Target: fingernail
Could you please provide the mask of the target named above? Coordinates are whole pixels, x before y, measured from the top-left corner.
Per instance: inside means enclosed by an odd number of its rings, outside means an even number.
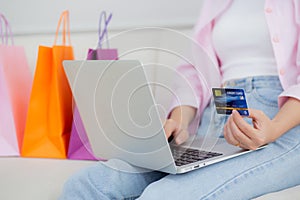
[[[230,116],[232,116],[233,115],[235,110],[232,110],[232,112]]]

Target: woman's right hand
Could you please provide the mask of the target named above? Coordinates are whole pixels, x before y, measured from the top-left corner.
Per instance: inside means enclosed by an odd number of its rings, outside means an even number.
[[[167,119],[164,124],[164,128],[166,136],[170,139],[172,137],[175,142],[175,143],[179,145],[185,142],[189,137],[188,127],[175,121],[174,119]]]
[[[179,145],[183,143],[189,138],[189,134],[188,127],[190,123],[194,118],[196,114],[196,108],[189,106],[183,106],[175,107],[171,113],[170,118],[166,120],[164,124],[164,128],[166,135],[167,139],[173,137],[175,143]]]

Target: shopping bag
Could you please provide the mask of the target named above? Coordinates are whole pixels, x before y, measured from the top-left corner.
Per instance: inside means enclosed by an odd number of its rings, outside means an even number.
[[[72,95],[62,64],[62,60],[72,60],[74,59],[72,46],[70,40],[69,17],[69,11],[64,11],[61,15],[57,27],[54,45],[53,47],[39,46],[38,55],[32,90],[29,105],[26,126],[24,136],[22,152],[22,156],[27,157],[62,158],[66,158],[72,123]],[[62,25],[62,45],[56,45],[61,23]],[[68,38],[69,46],[66,45],[66,38]]]
[[[68,156],[69,159],[96,160],[103,160],[100,158],[96,158],[93,153],[82,121],[76,105],[75,104],[74,112],[72,128],[71,136],[69,145]],[[118,59],[118,54],[117,49],[113,49],[109,48],[109,44],[107,31],[107,27],[111,19],[112,15],[111,13],[106,19],[106,13],[102,12],[100,16],[99,23],[98,38],[98,44],[96,49],[89,49],[88,51],[87,60],[114,60]],[[105,50],[103,47],[104,41],[108,47]],[[102,31],[101,26],[104,23],[104,28]],[[106,40],[103,38],[106,37]]]
[[[0,44],[0,156],[19,156],[22,143],[25,126],[27,111],[29,100],[32,81],[32,78],[23,47],[17,46],[14,45],[13,38],[10,26],[4,15],[0,13],[0,36],[2,44]],[[11,45],[9,45],[9,41],[11,41]]]
[[[96,49],[89,49],[87,59],[90,60],[117,60],[118,58],[118,53],[117,49],[113,48],[110,48],[109,45],[108,35],[107,28],[110,21],[111,21],[112,16],[111,12],[108,17],[107,19],[106,14],[106,12],[104,11],[102,12],[101,12],[99,21],[98,30],[98,44]],[[103,43],[106,43],[107,48],[103,48]],[[103,24],[103,29],[102,27]]]

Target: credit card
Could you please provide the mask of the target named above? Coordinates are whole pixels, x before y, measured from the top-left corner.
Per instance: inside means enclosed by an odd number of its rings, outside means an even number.
[[[240,114],[241,115],[245,116],[249,116],[249,113],[246,98],[245,93],[243,89],[231,88],[212,88],[213,95],[217,113],[219,114],[223,114],[230,115],[232,112],[232,110],[237,110]]]

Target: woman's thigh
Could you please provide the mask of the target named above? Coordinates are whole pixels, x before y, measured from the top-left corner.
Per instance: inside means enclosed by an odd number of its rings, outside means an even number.
[[[100,162],[90,167],[86,168],[75,174],[66,182],[64,186],[63,191],[60,197],[61,200],[94,200],[99,199],[103,200],[118,199],[136,199],[149,184],[153,182],[158,180],[166,175],[165,173],[157,172],[151,172],[147,170],[132,166],[125,162],[117,159],[113,159],[106,162]]]
[[[276,191],[300,184],[300,173],[298,172],[300,164],[300,147],[299,143],[300,139],[299,135],[300,131],[299,126],[264,149],[260,150],[216,164],[181,175],[169,175],[153,183],[146,188],[140,199],[156,199],[154,198],[168,199],[250,199],[267,193]],[[294,137],[297,133],[298,137]]]

